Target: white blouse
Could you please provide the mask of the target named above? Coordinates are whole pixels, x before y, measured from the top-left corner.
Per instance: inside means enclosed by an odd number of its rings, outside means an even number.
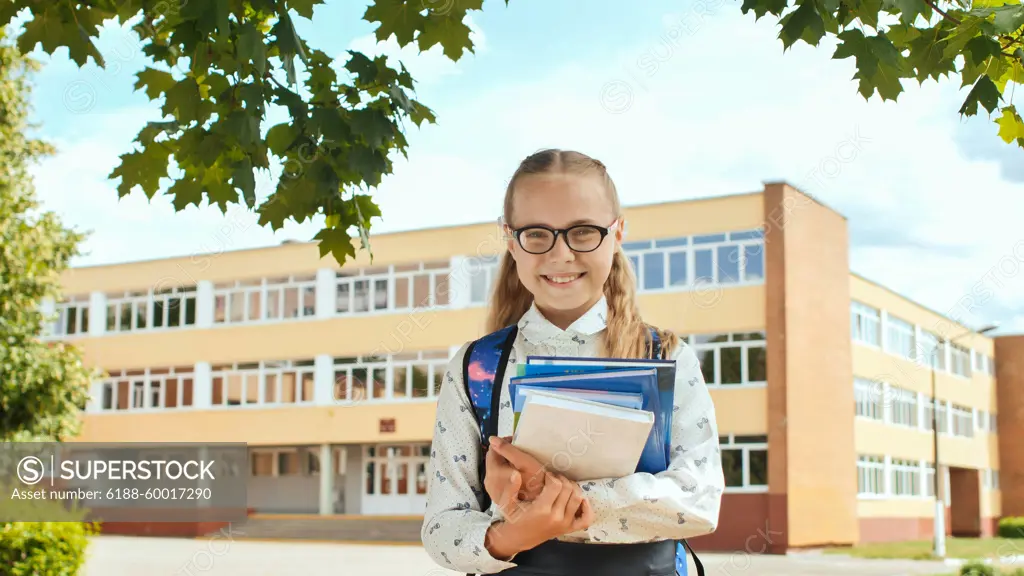
[[[689,538],[713,532],[717,528],[724,480],[714,406],[694,350],[682,342],[672,354],[677,366],[671,438],[673,448],[669,469],[657,474],[635,473],[622,478],[579,482],[597,517],[589,528],[559,538],[567,541],[605,543],[632,543]],[[468,342],[450,360],[439,396],[433,440],[427,505],[421,535],[426,551],[437,564],[454,571],[482,574],[496,573],[517,565],[493,558],[483,546],[489,525],[502,519],[494,502],[487,511],[480,511],[477,495],[484,493],[477,477],[481,435],[463,385],[462,366]],[[601,352],[608,304],[603,298],[565,331],[552,324],[533,306],[521,319],[501,391],[498,427],[499,436],[512,435],[512,410],[507,387],[517,359],[532,355],[595,357]]]

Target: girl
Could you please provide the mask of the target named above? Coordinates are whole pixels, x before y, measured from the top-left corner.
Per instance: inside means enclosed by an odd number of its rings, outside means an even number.
[[[463,360],[470,343],[463,345],[450,361],[438,400],[427,507],[421,534],[427,553],[443,568],[474,574],[577,576],[666,576],[675,574],[675,541],[713,532],[717,525],[724,484],[714,407],[694,351],[670,332],[659,330],[662,356],[676,360],[675,412],[672,421],[672,458],[668,470],[659,474],[635,473],[625,477],[576,483],[546,471],[540,463],[500,438],[483,438],[463,381]],[[498,437],[512,434],[512,415],[507,382],[517,360],[532,355],[635,358],[648,357],[649,326],[641,320],[635,295],[636,280],[622,248],[623,216],[616,188],[602,163],[575,151],[545,150],[525,158],[509,183],[504,201],[503,220],[508,243],[490,305],[488,332],[517,325],[497,407]],[[486,492],[493,504],[482,510],[480,499]],[[486,481],[481,486],[479,466],[485,466]],[[486,459],[480,455],[489,441]]]

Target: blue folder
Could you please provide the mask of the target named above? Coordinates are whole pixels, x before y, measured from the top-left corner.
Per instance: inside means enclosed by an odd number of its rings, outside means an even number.
[[[602,390],[632,393],[640,392],[643,396],[643,409],[652,412],[655,416],[655,421],[635,471],[654,474],[664,471],[668,466],[668,460],[663,443],[664,410],[658,388],[658,375],[655,368],[605,371],[594,371],[567,370],[568,366],[555,366],[537,365],[535,374],[514,377],[510,378],[509,390],[511,398],[517,398],[519,385],[528,385],[536,387],[564,388],[586,390]],[[667,411],[671,415],[671,404]]]
[[[661,410],[656,421],[656,426],[660,422],[664,440],[665,462],[671,461],[671,439],[676,373],[676,364],[674,360],[601,358],[542,356],[527,356],[527,362],[522,368],[524,375],[547,374],[565,374],[586,372],[628,370],[656,368],[657,372],[657,385]]]

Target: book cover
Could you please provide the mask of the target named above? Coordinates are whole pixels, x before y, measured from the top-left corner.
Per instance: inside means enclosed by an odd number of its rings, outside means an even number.
[[[544,390],[532,390],[526,396],[520,423],[511,443],[542,463],[575,481],[622,477],[633,472],[638,466],[651,434],[655,417],[652,412],[602,403]]]
[[[655,422],[650,433],[650,437],[640,459],[637,472],[657,473],[667,469],[668,459],[663,443],[664,432],[662,428],[664,417],[664,408],[660,405],[657,370],[654,368],[624,370],[580,372],[565,374],[542,374],[510,378],[509,386],[510,398],[517,398],[519,385],[528,385],[546,388],[563,388],[620,393],[638,393],[642,395],[643,401],[642,409],[651,412],[655,415]]]
[[[672,360],[583,357],[528,356],[525,364],[519,364],[519,372],[525,375],[562,374],[579,373],[589,371],[613,371],[642,368],[655,368],[657,372],[657,384],[662,412],[656,426],[664,438],[664,447],[666,462],[671,461],[671,436],[676,374],[676,363]]]

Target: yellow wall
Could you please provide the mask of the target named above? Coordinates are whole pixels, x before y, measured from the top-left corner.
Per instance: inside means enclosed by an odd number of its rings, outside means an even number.
[[[934,500],[926,498],[891,498],[889,499],[859,499],[857,503],[858,517],[863,518],[931,518],[934,513]]]
[[[888,455],[894,458],[933,461],[933,437],[932,432],[891,425],[887,425],[880,422],[857,418],[855,425],[855,435],[856,449],[859,454]],[[981,470],[998,467],[998,452],[991,449],[992,440],[996,436],[978,432],[974,438],[953,437],[946,435],[940,435],[939,440],[940,462],[946,466],[973,468]]]

